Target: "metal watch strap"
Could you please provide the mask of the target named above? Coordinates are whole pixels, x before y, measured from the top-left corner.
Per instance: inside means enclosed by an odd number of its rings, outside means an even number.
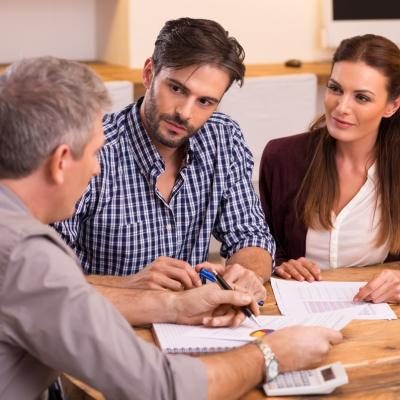
[[[275,355],[269,345],[266,344],[259,338],[252,342],[259,348],[262,353],[264,358],[265,368],[265,381],[262,383],[266,383],[274,379],[278,376],[279,372],[279,364],[277,359]]]

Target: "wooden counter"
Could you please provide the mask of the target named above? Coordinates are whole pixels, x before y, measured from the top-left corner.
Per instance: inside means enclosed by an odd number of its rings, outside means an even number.
[[[312,73],[317,75],[319,81],[325,81],[329,75],[330,71],[330,63],[326,62],[311,62],[309,63],[304,63],[300,68],[291,67],[287,67],[282,64],[262,64],[246,65],[246,77],[256,77],[272,75],[280,75],[302,73]],[[100,62],[89,62],[86,64],[91,67],[105,80],[129,80],[135,83],[142,83],[142,69],[133,69]]]
[[[305,73],[317,74],[318,83],[325,85],[328,79],[330,72],[330,62],[311,62],[309,63],[305,63],[299,68],[287,67],[282,64],[266,64],[246,65],[246,77],[257,77],[266,76]],[[142,69],[132,69],[125,67],[117,66],[110,64],[98,62],[92,62],[87,64],[92,67],[104,80],[128,80],[133,82],[134,86],[134,93],[135,99],[143,95],[144,93],[144,88],[142,82]]]
[[[330,71],[330,62],[305,62],[300,68],[286,67],[282,64],[262,64],[246,65],[246,77],[257,77],[273,75],[279,75],[303,73],[312,73],[317,75],[318,83],[321,84],[326,84]],[[94,61],[96,62],[86,62],[86,64],[95,70],[103,80],[107,81],[112,80],[127,80],[133,82],[134,86],[134,97],[136,99],[144,94],[144,88],[142,82],[142,69],[134,69],[122,66],[101,62]],[[7,65],[0,65],[0,74],[6,66]]]

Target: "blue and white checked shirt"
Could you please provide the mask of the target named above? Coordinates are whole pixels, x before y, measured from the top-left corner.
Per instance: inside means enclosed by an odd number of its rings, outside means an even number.
[[[126,275],[138,272],[158,257],[167,256],[187,261],[192,266],[207,260],[211,234],[222,243],[221,252],[222,257],[229,257],[240,249],[251,246],[264,248],[274,257],[275,243],[266,224],[259,200],[252,186],[251,178],[253,163],[252,155],[246,146],[239,126],[227,116],[221,113],[214,113],[205,125],[190,139],[185,163],[176,180],[169,204],[164,200],[156,188],[157,177],[165,170],[163,160],[151,142],[142,124],[139,111],[141,100],[119,112],[105,116],[103,123],[106,141],[100,154],[101,174],[92,179],[85,193],[76,206],[76,213],[71,219],[55,224],[55,228],[60,232],[64,239],[75,251],[86,274]]]

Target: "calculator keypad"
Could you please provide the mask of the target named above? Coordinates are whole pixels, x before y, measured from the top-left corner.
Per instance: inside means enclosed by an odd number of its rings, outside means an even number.
[[[302,386],[309,386],[312,384],[311,379],[313,375],[313,371],[309,371],[305,370],[307,371],[302,371],[286,373],[281,374],[276,378],[272,381],[268,383],[268,387],[272,389],[279,388],[297,387]]]

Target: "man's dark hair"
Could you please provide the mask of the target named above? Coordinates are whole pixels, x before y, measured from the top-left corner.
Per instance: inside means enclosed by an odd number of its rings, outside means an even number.
[[[220,68],[224,68],[229,73],[230,79],[229,87],[236,80],[241,87],[243,83],[245,68],[243,61],[245,56],[244,50],[235,38],[229,36],[229,34],[221,25],[214,21],[203,19],[181,18],[179,19],[167,21],[156,39],[154,51],[152,57],[155,76],[159,73],[162,68],[170,68],[179,69],[194,65],[213,64]]]

